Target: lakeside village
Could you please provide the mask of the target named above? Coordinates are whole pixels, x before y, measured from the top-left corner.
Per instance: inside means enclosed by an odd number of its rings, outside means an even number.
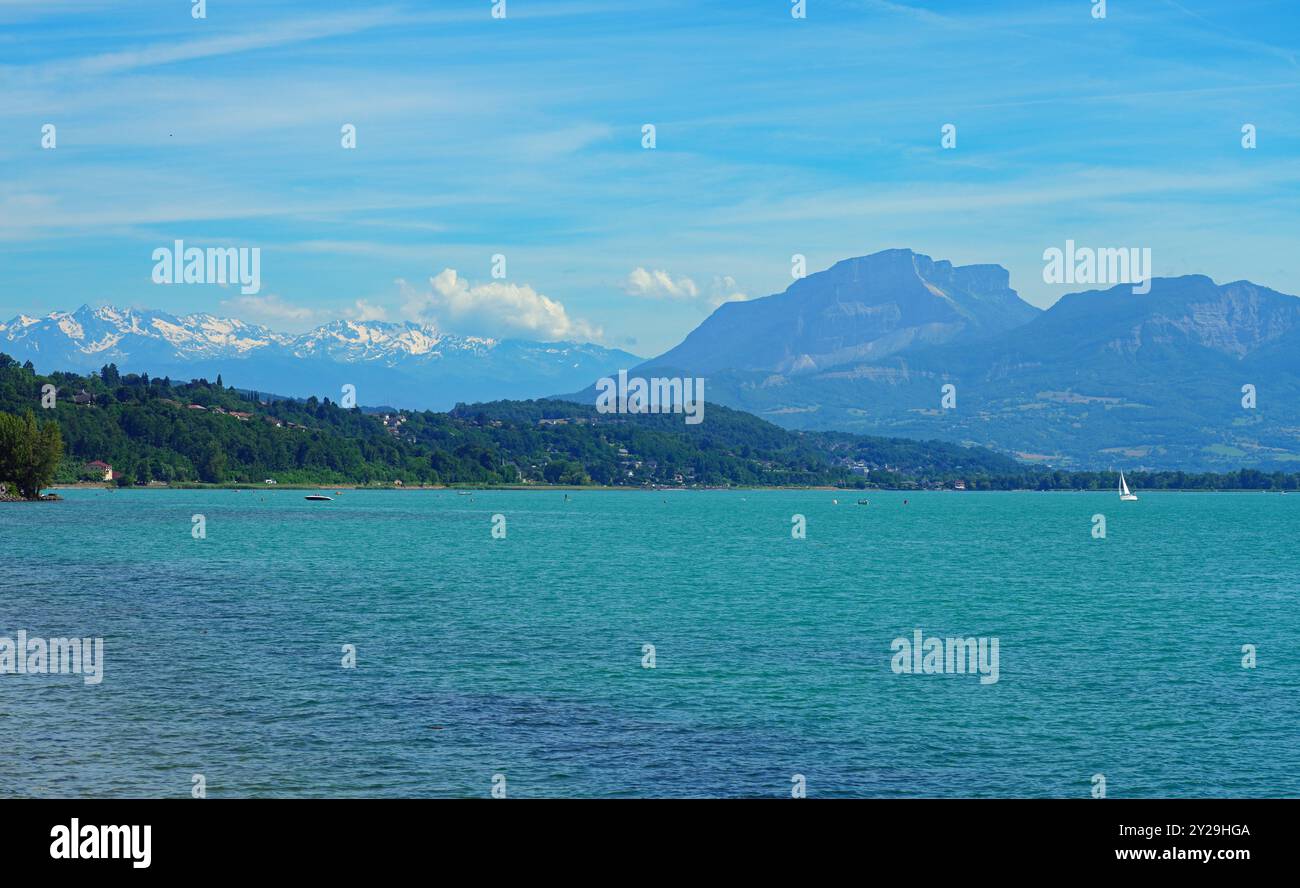
[[[690,468],[674,475],[671,484],[649,481],[657,476],[659,465],[655,459],[639,459],[625,447],[610,443],[616,450],[621,474],[626,480],[619,485],[628,487],[706,489],[712,486],[699,483]],[[236,422],[262,421],[273,427],[303,432],[311,431],[308,427],[268,414],[256,414],[164,398],[158,401],[177,409],[199,411],[227,417]],[[83,464],[79,477],[81,484],[122,484],[122,474],[106,461],[95,459]],[[866,481],[872,472],[895,473],[898,468],[887,464],[875,465],[847,456],[832,459],[832,464]],[[403,438],[407,416],[401,412],[372,413],[388,435],[398,440]],[[617,418],[568,417],[564,418],[541,418],[537,422],[538,427],[557,427],[571,424],[593,426],[605,422],[620,422]],[[964,479],[957,479],[946,484],[938,482],[915,486],[923,489],[964,491],[968,488]],[[95,407],[94,397],[83,389],[70,399],[79,407]],[[173,486],[164,481],[135,481],[134,487],[165,488]],[[521,486],[544,486],[529,478],[521,471]],[[391,485],[372,485],[378,487],[405,488],[403,480],[394,480]],[[273,486],[279,483],[273,476],[263,479],[262,486]],[[490,420],[488,426],[502,427],[501,420]],[[258,406],[271,407],[273,402],[258,401]],[[561,456],[554,448],[547,448],[550,454]],[[765,468],[776,469],[776,463],[768,463]]]

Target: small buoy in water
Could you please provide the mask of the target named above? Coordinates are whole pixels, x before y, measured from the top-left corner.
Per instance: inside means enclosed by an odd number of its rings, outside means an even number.
[[[834,499],[832,500],[833,504],[838,505],[838,499]]]

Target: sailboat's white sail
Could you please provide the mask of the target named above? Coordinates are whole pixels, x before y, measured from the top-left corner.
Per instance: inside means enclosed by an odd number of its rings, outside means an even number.
[[[1136,501],[1138,498],[1130,492],[1123,474],[1121,470],[1119,484],[1120,488],[1119,492],[1121,501]]]

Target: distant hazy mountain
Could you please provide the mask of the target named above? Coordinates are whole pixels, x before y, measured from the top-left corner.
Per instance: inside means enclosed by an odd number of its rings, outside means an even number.
[[[902,249],[842,262],[792,285],[785,293],[745,303],[725,304],[675,348],[635,369],[635,374],[706,376],[706,399],[757,414],[787,427],[829,429],[975,443],[1066,468],[1138,467],[1200,469],[1249,466],[1294,470],[1300,463],[1300,299],[1243,281],[1219,285],[1203,275],[1154,280],[1149,295],[1135,295],[1130,285],[1067,295],[1045,312],[1029,307],[1008,288],[1007,272],[996,266],[955,267]],[[956,385],[957,409],[941,409],[941,386]],[[1244,409],[1242,386],[1255,385],[1258,406]]]
[[[392,404],[414,408],[446,409],[456,403],[509,398],[529,398],[578,387],[603,374],[642,360],[629,353],[589,344],[500,340],[444,334],[432,326],[407,323],[335,321],[300,335],[279,333],[257,325],[200,313],[181,317],[158,311],[83,306],[72,313],[56,312],[40,319],[21,315],[0,327],[0,350],[45,372],[58,370],[87,371],[114,362],[122,372],[145,372],[182,379],[223,376],[227,384],[284,395],[330,397],[337,401],[342,384],[355,384],[360,404]]]
[[[980,339],[1022,325],[1041,313],[1010,289],[1008,271],[996,265],[955,266],[902,248],[838,262],[831,268],[796,281],[784,293],[757,300],[723,304],[677,347],[654,360],[659,365],[690,367],[701,376],[725,369],[802,373],[812,372],[852,362],[878,359],[914,346]]]

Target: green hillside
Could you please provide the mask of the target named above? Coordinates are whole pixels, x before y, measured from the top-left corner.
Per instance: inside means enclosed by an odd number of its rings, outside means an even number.
[[[89,376],[64,373],[41,376],[0,355],[0,411],[18,415],[35,407],[41,419],[58,423],[66,450],[58,481],[94,478],[84,465],[96,460],[112,465],[120,484],[153,482],[258,483],[272,477],[280,483],[451,484],[760,485],[852,484],[859,479],[847,464],[848,457],[906,461],[909,470],[946,470],[962,463],[1000,468],[1009,463],[1002,457],[939,444],[933,453],[911,442],[836,442],[842,453],[832,453],[819,438],[792,433],[742,413],[709,405],[706,423],[687,427],[680,416],[615,417],[598,415],[593,408],[562,402],[501,402],[458,408],[448,413],[405,411],[376,416],[325,401],[272,399],[203,380],[182,383],[119,372],[112,364]],[[43,385],[57,387],[56,406],[39,410]]]
[[[57,423],[65,454],[55,474],[55,481],[101,480],[104,472],[86,468],[94,460],[112,465],[118,485],[153,483],[258,484],[269,478],[283,484],[533,484],[643,486],[838,486],[852,488],[950,486],[960,478],[969,489],[1060,488],[1109,489],[1116,485],[1113,473],[1064,473],[1026,466],[996,452],[941,442],[867,437],[844,433],[792,432],[742,412],[708,403],[703,423],[687,426],[680,415],[598,415],[593,406],[563,401],[504,401],[458,407],[446,413],[403,411],[375,414],[317,399],[290,400],[237,391],[220,380],[183,382],[119,372],[112,364],[87,377],[63,372],[44,376],[0,354],[0,412],[19,417],[33,410],[42,424]],[[1137,488],[1296,488],[1298,477],[1246,471],[1227,475],[1135,474],[1129,480]],[[40,397],[46,384],[57,388],[55,406],[43,410]]]

